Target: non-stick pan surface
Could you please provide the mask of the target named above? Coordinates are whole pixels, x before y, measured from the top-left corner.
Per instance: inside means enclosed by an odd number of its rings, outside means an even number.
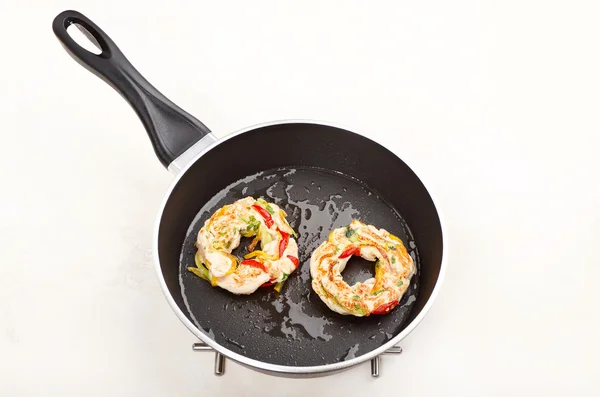
[[[401,238],[418,266],[418,254],[414,240],[407,225],[396,210],[362,182],[342,174],[316,168],[284,168],[271,170],[248,176],[228,186],[207,202],[192,223],[182,247],[180,271],[180,287],[189,314],[196,325],[223,346],[246,357],[269,363],[290,366],[310,366],[328,364],[360,356],[382,345],[402,330],[418,291],[418,272],[413,278],[409,289],[397,308],[387,315],[364,318],[340,315],[330,310],[312,290],[309,266],[311,252],[326,239],[331,229],[349,224],[353,218],[394,232]],[[194,266],[195,243],[197,234],[204,223],[218,208],[246,196],[261,197],[280,206],[288,213],[290,224],[299,234],[298,239],[300,266],[290,277],[279,295],[271,288],[260,289],[252,295],[236,296],[205,281],[187,271],[187,266]],[[352,285],[355,281],[363,281],[374,275],[374,263],[354,256],[343,273],[344,279]],[[241,257],[247,252],[246,245],[253,239],[247,238],[234,253]]]

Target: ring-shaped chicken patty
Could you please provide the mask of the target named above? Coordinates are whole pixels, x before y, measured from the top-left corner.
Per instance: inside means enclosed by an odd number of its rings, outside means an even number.
[[[294,238],[296,234],[286,219],[286,213],[276,205],[261,199],[256,200],[252,197],[245,197],[216,211],[205,223],[198,233],[196,245],[197,249],[195,257],[196,267],[188,267],[189,271],[217,286],[236,294],[251,294],[261,287],[273,286],[279,292],[286,279],[298,266],[298,246]],[[232,251],[239,246],[242,237],[255,237],[248,248],[249,252],[240,263],[237,257],[232,255]],[[255,249],[260,242],[260,250]]]
[[[322,243],[311,255],[310,269],[313,289],[330,309],[343,315],[365,316],[388,313],[397,305],[408,288],[410,281],[416,270],[413,259],[408,253],[401,239],[385,230],[354,220],[348,226],[335,229],[329,234],[328,240]],[[354,254],[370,261],[375,261],[375,277],[362,282],[358,282],[351,286],[344,281],[341,274],[349,260]]]

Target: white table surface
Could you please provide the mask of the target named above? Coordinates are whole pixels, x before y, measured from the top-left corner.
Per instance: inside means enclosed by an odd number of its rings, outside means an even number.
[[[600,246],[600,96],[599,5],[597,1],[498,1],[354,2],[306,1],[274,2],[160,1],[4,0],[0,13],[0,96],[2,197],[0,201],[0,396],[305,396],[309,395],[490,396],[600,396],[600,265],[597,252]],[[53,16],[68,8],[80,10],[106,30],[140,71],[172,100],[205,122],[220,137],[251,124],[282,118],[324,119],[354,127],[392,148],[420,174],[438,200],[448,228],[449,267],[442,291],[425,320],[403,343],[404,355],[384,358],[379,380],[371,379],[368,363],[333,377],[293,381],[262,375],[229,362],[224,378],[212,375],[213,356],[190,351],[195,338],[172,313],[158,286],[151,258],[151,236],[156,212],[172,178],[155,157],[139,120],[115,91],[75,63],[63,50],[50,29]]]

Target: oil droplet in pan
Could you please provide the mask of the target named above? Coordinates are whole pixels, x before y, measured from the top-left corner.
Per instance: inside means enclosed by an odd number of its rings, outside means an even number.
[[[221,333],[221,334],[226,341],[242,349],[245,349],[245,346],[233,340],[225,335],[225,333]]]
[[[324,339],[325,341],[329,341],[333,337],[324,331],[326,325],[331,323],[326,318],[311,316],[305,313],[303,309],[303,302],[296,303],[288,299],[287,303],[289,306],[289,321],[291,325],[300,325],[311,337]]]
[[[359,344],[358,343],[354,345],[347,351],[347,352],[345,356],[343,358],[344,361],[349,360],[355,358],[359,348]]]

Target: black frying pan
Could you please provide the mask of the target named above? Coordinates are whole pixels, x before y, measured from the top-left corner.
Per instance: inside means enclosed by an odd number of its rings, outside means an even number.
[[[390,150],[359,134],[327,123],[296,121],[271,122],[239,131],[218,142],[202,123],[172,103],[143,78],[102,30],[83,15],[74,11],[65,11],[55,18],[52,29],[68,53],[83,66],[104,80],[123,96],[140,117],[160,161],[177,175],[165,198],[155,231],[154,252],[161,286],[173,310],[190,331],[218,352],[256,370],[286,376],[313,376],[336,372],[373,358],[389,349],[406,336],[421,320],[432,303],[442,279],[444,251],[442,224],[432,198],[418,176]],[[250,296],[236,296],[192,275],[185,268],[194,264],[195,239],[200,226],[219,207],[249,195],[275,202],[288,213],[290,224],[298,233],[300,268],[289,277],[280,295],[269,289],[260,289]],[[418,270],[400,304],[388,314],[360,318],[340,315],[329,310],[312,290],[308,263],[311,252],[326,238],[331,229],[349,224],[352,218],[384,228],[400,237],[417,263]],[[353,257],[343,275],[347,282],[363,281],[373,275],[373,263]],[[77,24],[103,52],[98,56],[77,45],[66,31],[71,24]],[[247,242],[233,253],[242,256]]]

